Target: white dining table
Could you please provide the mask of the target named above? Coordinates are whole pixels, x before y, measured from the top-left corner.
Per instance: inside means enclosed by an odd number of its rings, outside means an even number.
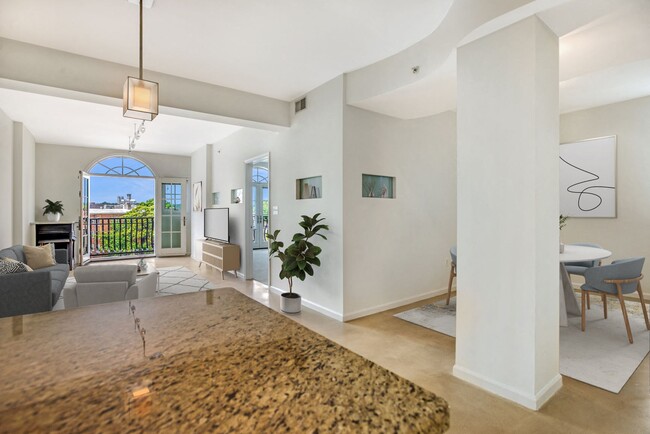
[[[568,315],[581,316],[581,310],[575,295],[571,281],[565,265],[567,263],[576,262],[595,261],[609,257],[613,253],[604,249],[584,246],[570,245],[565,245],[564,252],[559,254],[560,268],[560,326],[564,327],[568,326]]]

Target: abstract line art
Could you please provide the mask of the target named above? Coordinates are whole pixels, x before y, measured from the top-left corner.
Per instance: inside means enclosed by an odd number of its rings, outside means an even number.
[[[577,166],[560,157],[560,160],[566,164],[584,173],[592,176],[592,177],[570,185],[566,189],[566,191],[572,194],[577,194],[577,205],[580,210],[587,212],[595,210],[602,205],[603,199],[599,194],[588,190],[597,189],[616,189],[612,186],[598,185],[593,185],[583,188],[578,186],[600,180],[600,176]],[[595,206],[587,207],[583,205],[584,196],[592,198],[596,198],[598,202]]]

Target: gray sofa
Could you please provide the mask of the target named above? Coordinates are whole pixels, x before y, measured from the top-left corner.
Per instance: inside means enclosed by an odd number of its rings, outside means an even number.
[[[67,250],[58,248],[55,252],[56,265],[28,272],[0,275],[0,317],[4,317],[50,311],[58,300],[69,274],[69,267],[67,261]],[[25,258],[22,246],[19,245],[0,250],[0,257],[5,257],[25,262]]]

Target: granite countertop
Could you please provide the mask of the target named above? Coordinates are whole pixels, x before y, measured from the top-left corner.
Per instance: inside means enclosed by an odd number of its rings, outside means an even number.
[[[230,288],[134,301],[135,315],[146,330],[146,357],[127,301],[55,312],[0,319],[0,432],[242,432],[413,432],[440,433],[449,428],[449,408],[444,400],[279,314]]]

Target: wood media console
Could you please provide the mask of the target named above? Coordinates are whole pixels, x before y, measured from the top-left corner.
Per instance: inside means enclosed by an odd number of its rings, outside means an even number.
[[[207,265],[220,271],[222,279],[224,271],[234,271],[236,278],[237,276],[237,271],[240,267],[240,249],[238,245],[218,242],[208,240],[204,240],[202,243],[202,260],[201,264],[205,263]]]

